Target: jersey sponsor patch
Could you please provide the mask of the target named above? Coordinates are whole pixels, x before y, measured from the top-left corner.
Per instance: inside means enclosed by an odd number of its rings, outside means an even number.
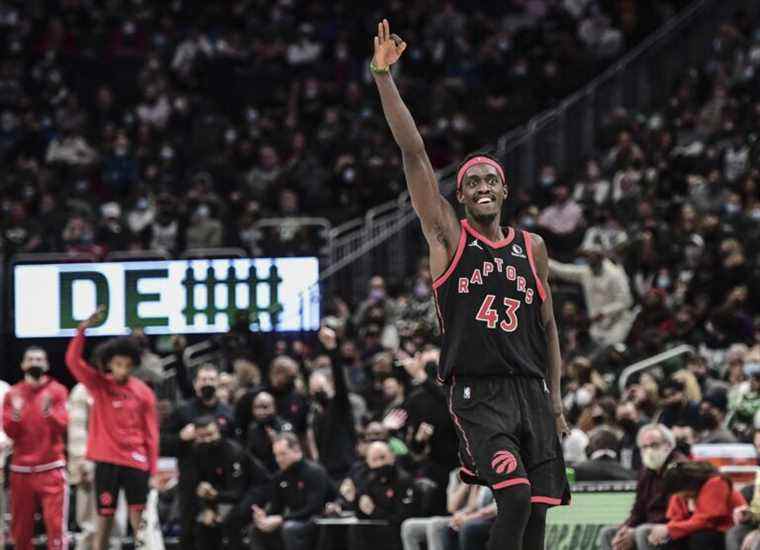
[[[521,246],[517,244],[513,244],[511,248],[511,255],[517,257],[523,258],[527,258],[522,247]]]

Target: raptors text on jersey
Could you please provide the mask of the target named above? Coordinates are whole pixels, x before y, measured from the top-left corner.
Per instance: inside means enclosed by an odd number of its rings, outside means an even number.
[[[506,238],[496,243],[479,234],[466,220],[461,220],[461,235],[454,258],[445,273],[438,278],[433,285],[442,337],[442,350],[438,373],[439,381],[446,382],[452,377],[521,375],[545,378],[547,372],[547,343],[540,310],[545,297],[545,290],[537,274],[532,252],[530,233],[505,227]]]

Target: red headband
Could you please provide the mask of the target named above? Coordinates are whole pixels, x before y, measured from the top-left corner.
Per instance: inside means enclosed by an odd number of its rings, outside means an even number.
[[[506,184],[506,180],[503,169],[499,163],[488,157],[484,156],[476,156],[467,161],[459,170],[457,174],[457,190],[459,190],[465,174],[470,167],[477,164],[486,164],[495,168],[502,180],[502,183]]]

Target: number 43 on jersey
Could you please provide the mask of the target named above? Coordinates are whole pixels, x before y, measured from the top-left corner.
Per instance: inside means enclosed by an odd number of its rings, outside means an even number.
[[[489,329],[495,329],[497,326],[502,330],[506,332],[514,332],[518,327],[518,321],[516,313],[522,303],[518,300],[505,297],[503,301],[505,308],[504,314],[506,318],[500,320],[499,312],[493,306],[496,296],[493,294],[487,294],[484,299],[475,317],[477,321],[485,322]]]

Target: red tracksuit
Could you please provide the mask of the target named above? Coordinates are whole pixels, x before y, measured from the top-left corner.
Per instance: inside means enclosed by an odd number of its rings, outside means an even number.
[[[82,356],[85,342],[84,332],[80,329],[70,342],[66,355],[66,363],[74,377],[86,387],[93,398],[93,404],[90,415],[86,456],[89,460],[134,468],[155,474],[158,456],[158,422],[155,396],[148,386],[134,377],[129,377],[125,384],[116,383],[111,376],[101,373],[85,361]]]
[[[48,541],[48,550],[60,550],[67,547],[64,538],[68,520],[68,491],[65,469],[64,438],[66,434],[68,418],[66,407],[68,392],[64,386],[49,378],[38,387],[23,381],[13,386],[4,398],[3,411],[3,429],[13,441],[13,455],[10,467],[11,513],[11,533],[17,550],[33,550],[34,515],[41,504]],[[14,405],[20,406],[20,410],[15,410]]]

